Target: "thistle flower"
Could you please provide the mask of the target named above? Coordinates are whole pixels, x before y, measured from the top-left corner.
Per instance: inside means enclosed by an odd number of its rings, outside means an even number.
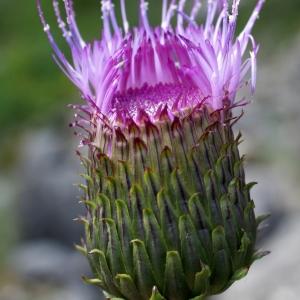
[[[254,204],[248,193],[254,183],[246,184],[243,167],[244,157],[240,157],[238,150],[241,134],[234,137],[232,127],[238,118],[232,117],[232,108],[246,104],[243,100],[235,102],[236,92],[249,83],[245,78],[251,69],[251,92],[254,92],[256,80],[256,56],[259,48],[250,33],[264,0],[259,0],[246,26],[238,36],[234,37],[240,0],[234,0],[229,13],[228,0],[208,0],[205,25],[198,25],[195,20],[200,6],[200,0],[195,0],[190,13],[185,11],[186,0],[162,1],[162,19],[160,27],[151,28],[147,16],[148,2],[140,1],[140,27],[130,29],[126,15],[125,0],[120,0],[123,28],[120,28],[115,17],[114,6],[110,0],[101,0],[103,23],[102,39],[89,43],[84,42],[76,25],[72,1],[64,0],[67,19],[67,26],[63,21],[58,8],[58,0],[52,0],[60,28],[71,49],[73,62],[69,63],[56,44],[42,14],[40,4],[37,0],[38,8],[45,31],[55,52],[54,58],[64,73],[80,90],[86,102],[84,106],[72,105],[81,112],[74,116],[78,119],[71,125],[82,128],[84,133],[76,133],[82,138],[81,145],[87,145],[89,150],[88,158],[77,152],[88,173],[82,175],[86,180],[86,186],[81,185],[85,193],[86,216],[78,219],[85,224],[85,241],[83,247],[76,247],[88,257],[95,279],[82,278],[88,283],[98,284],[110,297],[134,300],[146,299],[199,300],[224,291],[235,281],[244,277],[253,261],[262,257],[269,252],[256,253],[255,248],[257,226],[267,215],[254,219]],[[243,56],[249,45],[251,56],[243,60]],[[177,19],[175,27],[171,26],[172,17]]]

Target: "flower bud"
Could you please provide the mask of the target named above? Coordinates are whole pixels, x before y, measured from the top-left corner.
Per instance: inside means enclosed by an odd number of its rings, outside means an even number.
[[[254,93],[256,77],[256,56],[258,49],[250,33],[264,0],[259,0],[245,28],[235,40],[234,36],[239,0],[234,0],[230,15],[227,0],[208,1],[206,24],[198,26],[194,20],[200,5],[196,0],[190,14],[184,12],[185,1],[172,1],[170,6],[163,0],[162,19],[161,27],[151,28],[147,18],[147,3],[140,0],[140,26],[131,34],[126,16],[125,1],[120,1],[124,29],[119,29],[115,18],[114,7],[110,0],[102,1],[103,25],[103,39],[88,45],[81,39],[76,24],[71,0],[65,0],[68,23],[68,30],[64,25],[58,9],[58,2],[54,0],[57,18],[64,35],[72,50],[74,67],[68,63],[57,46],[44,19],[38,2],[38,6],[45,30],[55,51],[57,61],[65,73],[80,89],[88,106],[72,106],[80,111],[76,116],[77,120],[73,125],[83,129],[81,145],[88,146],[88,158],[77,152],[86,170],[86,186],[81,186],[85,192],[83,202],[86,208],[86,217],[77,219],[85,225],[85,241],[83,247],[76,247],[88,257],[95,279],[82,278],[85,282],[98,285],[112,298],[135,300],[200,300],[224,291],[232,284],[246,275],[252,263],[269,252],[255,252],[255,243],[258,225],[267,215],[255,219],[253,202],[248,192],[255,183],[246,183],[243,166],[244,157],[239,155],[238,146],[241,141],[240,132],[235,138],[232,127],[239,118],[232,115],[232,108],[248,104],[235,102],[235,92],[248,83],[243,78],[251,68],[251,89]],[[242,58],[250,40],[252,45],[250,57],[243,62]],[[177,24],[173,30],[170,22],[173,16],[177,15]]]

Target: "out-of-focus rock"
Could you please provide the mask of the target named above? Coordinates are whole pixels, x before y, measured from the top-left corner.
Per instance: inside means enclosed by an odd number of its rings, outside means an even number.
[[[48,128],[45,129],[35,130],[26,134],[22,142],[22,156],[19,161],[18,168],[18,186],[20,190],[18,207],[20,210],[20,220],[21,236],[24,240],[43,239],[48,238],[56,240],[73,248],[73,242],[79,243],[83,230],[82,224],[73,221],[73,219],[85,213],[84,206],[79,204],[76,198],[81,192],[73,184],[83,180],[76,174],[82,170],[79,159],[76,156],[74,149],[77,145],[72,138],[72,131],[68,130],[67,134]]]
[[[22,293],[31,294],[43,294],[37,286],[40,286],[48,289],[48,294],[51,294],[51,298],[45,294],[43,298],[36,299],[71,299],[69,300],[83,299],[90,300],[101,299],[101,291],[94,287],[85,285],[80,277],[83,274],[88,277],[92,276],[87,260],[82,254],[75,250],[70,250],[69,248],[51,240],[39,240],[21,244],[10,253],[9,260],[11,270],[16,277],[16,282],[21,282],[25,289]]]

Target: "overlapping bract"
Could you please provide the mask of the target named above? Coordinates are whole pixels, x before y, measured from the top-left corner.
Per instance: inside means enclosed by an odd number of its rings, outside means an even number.
[[[219,112],[204,104],[188,112],[184,118],[178,117],[171,121],[165,109],[159,116],[159,121],[154,124],[145,117],[143,126],[137,126],[133,119],[127,120],[127,129],[114,128],[104,123],[94,130],[102,135],[95,148],[91,150],[89,159],[80,155],[88,174],[83,176],[88,181],[84,201],[87,207],[87,217],[81,220],[86,224],[86,248],[81,250],[88,256],[93,271],[98,280],[89,282],[98,284],[101,288],[110,294],[123,299],[138,300],[159,299],[175,300],[202,299],[225,290],[235,281],[244,277],[253,261],[268,253],[254,253],[257,226],[266,216],[260,217],[256,222],[253,210],[255,205],[248,195],[253,183],[246,184],[242,165],[244,158],[240,158],[237,148],[241,135],[234,139],[230,119],[223,123]],[[105,154],[110,143],[113,147],[109,157]]]

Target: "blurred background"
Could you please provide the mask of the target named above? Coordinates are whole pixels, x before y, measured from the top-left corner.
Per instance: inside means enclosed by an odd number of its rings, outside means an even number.
[[[80,279],[80,275],[91,276],[86,259],[74,249],[73,243],[79,244],[83,233],[82,225],[72,220],[85,212],[77,197],[81,193],[73,184],[81,181],[77,174],[83,171],[75,152],[79,142],[68,125],[73,119],[71,109],[66,106],[70,103],[82,103],[77,88],[73,86],[59,69],[51,57],[52,51],[39,19],[35,1],[9,0],[0,0],[0,154],[0,300],[91,300],[102,299],[98,289],[84,284]],[[223,295],[212,297],[217,300],[239,299],[248,300],[298,300],[300,292],[300,201],[300,117],[300,0],[266,0],[253,31],[257,43],[262,44],[258,56],[258,73],[256,93],[252,98],[253,103],[245,107],[246,113],[234,128],[243,132],[244,141],[241,145],[240,152],[247,155],[245,166],[247,181],[257,181],[258,185],[252,189],[252,196],[255,201],[257,214],[272,212],[272,216],[268,221],[269,226],[264,229],[259,237],[258,246],[274,252],[252,266],[247,277],[234,285]],[[101,27],[101,16],[99,0],[73,0],[79,28],[86,42],[100,37]],[[65,54],[70,52],[57,27],[51,0],[41,0],[44,13],[59,46]],[[243,28],[255,5],[256,0],[241,0],[237,32]],[[137,25],[138,1],[127,0],[127,13],[131,24]],[[152,25],[159,23],[160,19],[155,0],[150,0],[149,13]],[[238,97],[248,93],[248,86]]]

